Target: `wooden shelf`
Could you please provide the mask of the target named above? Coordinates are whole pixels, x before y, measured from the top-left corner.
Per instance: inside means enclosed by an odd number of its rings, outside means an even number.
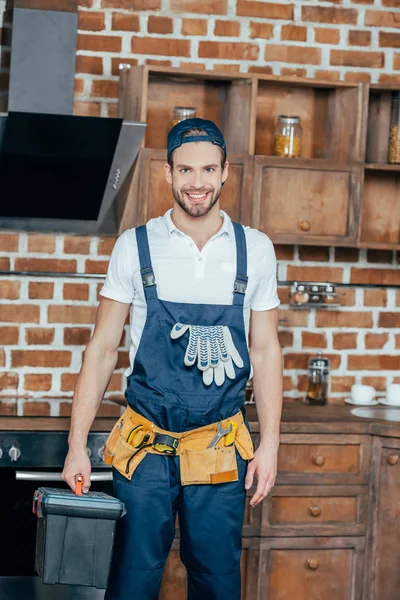
[[[400,174],[400,164],[378,163],[366,163],[365,165],[365,169],[368,170],[384,171],[391,172],[399,172]]]

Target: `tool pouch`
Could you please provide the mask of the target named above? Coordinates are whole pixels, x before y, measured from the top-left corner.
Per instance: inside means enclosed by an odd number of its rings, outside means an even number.
[[[220,483],[238,480],[238,473],[235,446],[226,446],[201,449],[182,448],[180,455],[180,463],[181,481],[182,485],[195,484],[209,484]]]

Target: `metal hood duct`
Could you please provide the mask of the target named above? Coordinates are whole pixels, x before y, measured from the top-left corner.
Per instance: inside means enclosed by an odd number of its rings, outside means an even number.
[[[144,134],[145,124],[116,118],[73,116],[75,64],[78,18],[76,0],[7,0],[4,17],[2,50],[8,63],[8,113],[0,113],[0,228],[86,233],[118,233],[116,198],[137,156]]]

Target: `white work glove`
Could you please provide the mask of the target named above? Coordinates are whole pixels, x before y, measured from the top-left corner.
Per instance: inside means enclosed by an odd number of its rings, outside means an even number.
[[[194,365],[197,357],[197,366],[203,373],[203,381],[206,385],[210,385],[215,380],[216,385],[220,386],[224,383],[225,377],[225,373],[231,379],[235,379],[235,372],[232,361],[234,362],[237,367],[242,368],[244,363],[235,346],[230,332],[228,326],[200,326],[176,323],[172,329],[170,334],[172,339],[176,339],[184,335],[187,330],[189,330],[189,341],[184,359],[184,364],[188,366]]]

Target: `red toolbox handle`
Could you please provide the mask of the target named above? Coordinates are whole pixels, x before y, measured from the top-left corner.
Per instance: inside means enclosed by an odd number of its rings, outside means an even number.
[[[76,487],[75,492],[78,496],[82,495],[82,488],[84,481],[84,477],[81,473],[77,473],[79,474],[75,475],[75,481]]]

